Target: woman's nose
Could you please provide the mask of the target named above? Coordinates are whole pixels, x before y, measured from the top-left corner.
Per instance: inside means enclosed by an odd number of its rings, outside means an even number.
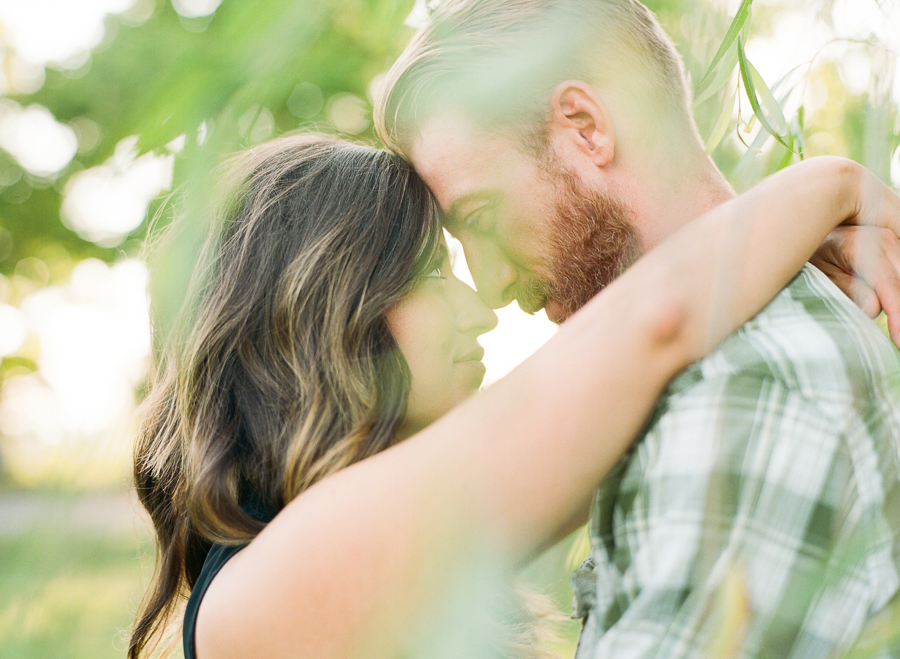
[[[486,305],[475,291],[462,281],[456,280],[453,283],[456,289],[455,299],[456,301],[457,327],[460,332],[467,333],[483,334],[495,328],[498,322],[497,315]]]

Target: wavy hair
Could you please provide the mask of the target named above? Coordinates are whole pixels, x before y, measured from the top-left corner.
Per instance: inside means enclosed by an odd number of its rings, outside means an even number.
[[[250,541],[266,524],[262,510],[271,515],[323,477],[392,445],[405,412],[410,386],[410,373],[385,320],[385,312],[410,290],[435,257],[441,234],[439,212],[431,194],[407,164],[391,153],[320,136],[296,135],[274,140],[240,155],[231,165],[235,182],[228,200],[213,217],[176,327],[159,356],[149,396],[144,403],[134,455],[134,482],[141,502],[148,511],[158,540],[156,570],[135,622],[128,649],[129,659],[150,655],[177,621],[176,613],[198,577],[211,544],[241,544]]]

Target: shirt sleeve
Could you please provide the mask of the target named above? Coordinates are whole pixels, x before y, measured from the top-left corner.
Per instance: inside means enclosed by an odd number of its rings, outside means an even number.
[[[597,540],[594,551],[599,587],[613,589],[606,608],[594,610],[588,617],[577,655],[578,659],[711,656],[824,657],[855,638],[880,596],[868,569],[875,539],[886,536],[866,526],[879,523],[877,506],[861,506],[856,480],[856,464],[869,459],[864,441],[852,441],[851,434],[864,431],[866,425],[855,422],[852,405],[827,405],[804,396],[772,376],[740,372],[701,380],[667,400],[668,407],[649,430],[634,456],[635,469],[621,481],[613,510],[614,538],[609,548]]]

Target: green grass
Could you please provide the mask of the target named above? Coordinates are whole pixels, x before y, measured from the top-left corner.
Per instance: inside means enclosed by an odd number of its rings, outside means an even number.
[[[79,528],[64,500],[60,500],[58,509],[29,520],[27,526],[14,535],[0,537],[0,659],[100,659],[124,657],[128,629],[148,575],[152,555],[148,535],[143,531],[108,530]]]
[[[0,659],[124,659],[128,630],[152,567],[153,543],[148,531],[135,517],[133,523],[127,506],[84,505],[83,494],[60,492],[11,493],[0,489]],[[563,618],[569,613],[568,569],[566,559],[571,539],[547,553],[520,576],[530,591],[551,596],[557,603]],[[563,659],[571,658],[581,621],[568,620],[555,627],[559,640],[549,644]]]

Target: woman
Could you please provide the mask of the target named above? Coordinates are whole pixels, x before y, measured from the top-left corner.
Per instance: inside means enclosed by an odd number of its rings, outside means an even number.
[[[135,484],[159,537],[158,569],[130,640],[129,658],[146,657],[175,618],[181,595],[193,589],[185,623],[185,653],[205,659],[228,657],[394,657],[414,652],[422,631],[440,625],[438,611],[454,585],[489,557],[504,566],[520,564],[583,523],[592,490],[629,446],[669,379],[759,310],[790,279],[834,226],[843,222],[900,228],[900,200],[860,167],[838,159],[816,159],[797,165],[698,219],[644,258],[564,324],[552,340],[505,379],[457,406],[480,386],[483,370],[475,337],[494,326],[494,316],[449,270],[437,209],[426,188],[403,162],[387,153],[318,137],[293,136],[254,149],[241,161],[241,183],[207,241],[184,316],[185,336],[166,353],[147,403],[135,457]],[[735,245],[727,283],[713,281],[722,245]],[[712,308],[725,292],[734,308]]]

